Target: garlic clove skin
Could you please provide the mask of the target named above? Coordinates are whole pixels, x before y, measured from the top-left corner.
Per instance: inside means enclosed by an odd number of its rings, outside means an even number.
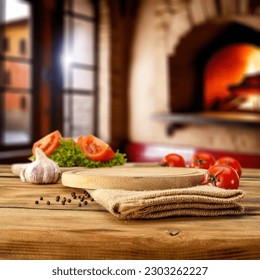
[[[46,171],[42,174],[42,181],[46,183],[55,183],[59,180],[61,172],[59,166],[53,161],[49,159],[48,166],[48,170],[44,170]]]
[[[61,173],[60,166],[59,168],[58,164],[46,156],[44,152],[39,148],[36,148],[35,153],[36,151],[36,160],[21,170],[20,175],[21,180],[25,182],[26,181],[35,184],[46,184],[55,183],[59,180]]]
[[[20,179],[24,182],[26,182],[25,173],[25,171],[27,167],[23,167],[20,171],[19,175],[20,173]]]
[[[49,173],[48,169],[50,169],[41,162],[36,160],[36,161],[30,164],[24,171],[24,175],[25,181],[27,181],[34,184],[40,184],[44,183],[44,173],[45,174],[47,174]],[[45,175],[45,176],[46,178],[47,176]]]

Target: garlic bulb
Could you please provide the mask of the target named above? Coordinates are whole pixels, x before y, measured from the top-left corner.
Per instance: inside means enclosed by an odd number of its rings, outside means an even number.
[[[27,181],[34,184],[42,184],[55,183],[59,180],[61,172],[60,168],[57,163],[52,160],[46,156],[44,152],[39,148],[36,148],[36,160],[33,162],[29,164],[20,171],[20,178],[23,182]]]

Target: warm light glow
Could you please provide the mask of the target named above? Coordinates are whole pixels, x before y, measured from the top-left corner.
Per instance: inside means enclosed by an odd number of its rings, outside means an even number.
[[[259,73],[260,71],[260,48],[255,48],[257,49],[253,52],[252,53],[250,57],[246,73],[249,74]]]
[[[61,61],[64,68],[65,67],[67,70],[68,68],[73,61],[72,59],[72,55],[71,55],[68,53],[63,53],[61,57]]]
[[[242,104],[241,104],[239,108],[242,110],[249,110],[260,111],[260,95],[252,94],[248,94],[247,96],[247,100]]]
[[[255,74],[260,72],[260,48],[256,46],[248,44],[234,44],[219,50],[213,57],[209,60],[204,73],[204,108],[207,110],[219,108],[219,103],[231,97],[231,93],[228,86],[234,85],[238,85],[244,78],[247,75]]]

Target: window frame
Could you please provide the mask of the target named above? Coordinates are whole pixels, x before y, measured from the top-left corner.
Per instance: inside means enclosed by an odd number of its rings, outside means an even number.
[[[62,67],[59,55],[61,53],[63,40],[63,6],[65,1],[56,0],[52,2],[53,6],[52,10],[50,11],[47,4],[43,6],[44,1],[22,0],[31,6],[31,15],[30,19],[31,23],[30,30],[31,41],[30,42],[31,54],[30,58],[31,68],[31,81],[30,90],[31,98],[31,112],[32,116],[31,125],[31,142],[27,144],[20,144],[4,145],[3,138],[4,124],[3,95],[0,91],[0,162],[5,163],[15,161],[19,158],[27,159],[31,152],[32,143],[44,136],[42,113],[48,114],[48,121],[47,128],[50,132],[59,129],[63,134],[63,86]],[[93,91],[95,93],[93,125],[94,129],[93,133],[97,135],[98,131],[98,44],[99,0],[92,0],[95,15],[94,20],[94,61],[95,69],[93,85],[94,85]],[[52,22],[47,24],[51,26],[50,38],[51,44],[47,52],[50,52],[51,59],[51,63],[48,68],[44,68],[42,62],[46,55],[46,49],[42,48],[42,41],[45,35],[46,27],[42,27],[42,23],[48,13]],[[46,108],[41,103],[42,89],[47,81],[50,87],[49,91],[50,97],[50,106],[46,113]],[[0,76],[3,80],[3,60],[0,58]],[[0,25],[0,44],[3,44],[3,40],[4,34],[1,30],[3,27]],[[15,93],[24,92],[24,89],[14,88]],[[25,62],[26,58],[22,56],[18,58],[20,62]],[[0,14],[5,10],[1,7],[1,3],[8,0],[0,1]],[[12,59],[16,60],[17,58],[8,57],[8,59]],[[28,50],[28,43],[26,47]]]
[[[31,114],[32,116],[30,122],[30,141],[27,143],[16,143],[8,145],[4,144],[4,135],[5,125],[4,121],[5,117],[4,106],[4,96],[5,92],[20,93],[24,93],[29,94],[33,101],[33,93],[34,91],[32,82],[34,73],[33,68],[34,67],[32,58],[33,56],[33,20],[32,18],[33,14],[32,10],[33,6],[30,0],[23,0],[23,2],[30,4],[31,14],[29,19],[30,23],[30,36],[31,40],[32,52],[30,57],[25,57],[18,55],[5,55],[4,53],[10,49],[10,40],[5,34],[5,24],[2,25],[1,23],[5,16],[5,4],[7,0],[0,0],[0,43],[2,47],[0,50],[0,107],[0,152],[4,152],[8,158],[14,151],[20,150],[19,154],[23,155],[23,154],[28,152],[28,148],[31,147],[34,138],[33,133],[33,120],[33,110],[31,107]],[[5,75],[6,73],[4,67],[4,62],[13,62],[26,64],[30,65],[30,78],[31,82],[28,88],[16,87],[6,85],[5,80]],[[0,161],[2,157],[0,153]],[[11,73],[9,72],[9,73],[11,77]],[[18,48],[19,51],[19,45]]]
[[[66,15],[69,19],[69,31],[73,38],[74,31],[73,19],[76,19],[92,23],[93,25],[93,51],[94,49],[93,65],[85,63],[72,63],[69,65],[70,69],[69,78],[69,87],[67,88],[63,87],[63,93],[62,91],[63,99],[66,93],[71,97],[75,94],[90,96],[92,96],[94,105],[93,112],[93,134],[98,135],[98,101],[99,97],[98,88],[98,25],[99,19],[98,14],[99,2],[93,0],[91,1],[93,6],[94,12],[94,17],[90,16],[81,14],[73,11],[73,4],[75,0],[68,0],[68,7],[66,12],[65,7],[65,2],[64,0],[63,15],[63,23],[64,25]],[[81,69],[93,72],[93,90],[73,89],[73,84],[72,71],[76,69]],[[69,134],[73,135],[73,128],[72,121],[70,121],[69,128]],[[73,116],[72,107],[72,103],[71,101],[70,111],[70,115]],[[62,30],[65,30],[64,26]],[[66,122],[63,120],[63,124]],[[72,48],[72,46],[69,47]]]

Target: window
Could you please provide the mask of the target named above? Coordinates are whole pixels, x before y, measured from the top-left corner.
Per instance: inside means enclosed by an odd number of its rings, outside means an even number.
[[[26,40],[25,39],[21,39],[19,42],[19,51],[21,55],[25,55],[26,53]]]
[[[10,47],[10,43],[9,38],[5,37],[3,39],[3,52],[4,52],[8,51]]]
[[[13,0],[0,0],[0,162],[7,154],[17,155],[16,151],[25,151],[31,153],[31,144],[51,131],[58,129],[62,131],[64,137],[71,137],[76,138],[81,134],[95,134],[97,129],[97,60],[96,55],[97,35],[97,0],[73,0],[53,1],[52,10],[49,4],[51,1]]]
[[[11,83],[11,75],[10,71],[6,70],[4,72],[4,84],[5,86],[9,86]]]
[[[32,71],[32,60],[30,54],[21,56],[24,52],[26,48],[26,41],[31,44],[31,9],[29,3],[21,0],[0,0],[0,41],[3,48],[0,48],[0,78],[0,150],[9,150],[15,147],[24,147],[31,144],[32,138],[31,119],[32,121],[32,89],[31,85]],[[18,39],[21,33],[24,38],[22,42]]]
[[[27,108],[27,103],[28,103],[26,99],[26,96],[21,96],[20,101],[20,109],[22,110],[26,110]]]
[[[80,135],[95,134],[96,129],[97,101],[96,78],[97,74],[96,59],[96,8],[92,1],[88,0],[66,0],[64,8],[64,44],[62,61],[64,66],[63,76],[64,80],[63,90],[63,122],[64,126],[63,129],[65,137],[72,137],[76,138]]]

